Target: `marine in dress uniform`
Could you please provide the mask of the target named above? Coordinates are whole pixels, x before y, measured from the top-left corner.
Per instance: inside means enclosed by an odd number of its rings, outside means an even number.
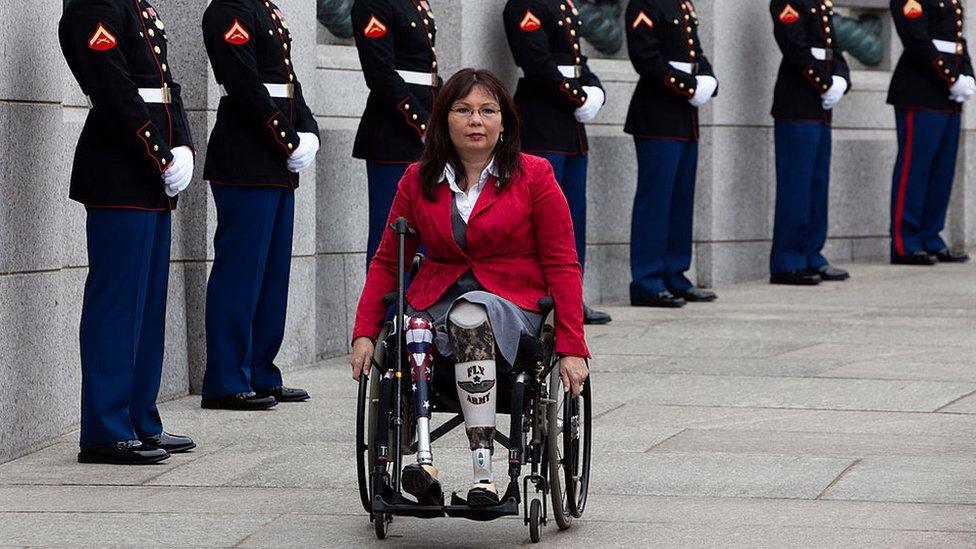
[[[895,109],[899,148],[893,176],[891,203],[891,262],[898,264],[932,265],[938,262],[962,262],[969,259],[964,252],[950,250],[940,234],[944,226],[953,183],[958,149],[962,104],[976,92],[973,68],[963,30],[964,21],[963,6],[959,0],[891,0],[891,11],[904,51],[895,69],[889,90],[888,101]]]
[[[568,200],[572,216],[575,242],[581,266],[585,265],[587,153],[588,143],[584,124],[594,119],[605,102],[605,93],[597,76],[591,71],[581,50],[579,13],[573,0],[508,0],[504,9],[504,22],[507,39],[515,61],[522,73],[514,96],[523,124],[522,142],[524,151],[547,159],[553,167],[556,178]],[[612,321],[608,314],[584,306],[584,319],[587,324],[604,324]]]
[[[696,288],[684,275],[691,265],[694,192],[697,168],[699,128],[698,109],[717,94],[718,84],[709,61],[703,52],[698,34],[699,20],[692,0],[630,0],[626,12],[628,48],[631,61],[640,78],[632,97],[624,131],[634,136],[638,163],[638,180],[631,227],[631,304],[644,306],[681,307],[688,301],[713,301],[717,296],[712,292]]]
[[[356,0],[352,8],[352,19],[357,47],[366,83],[370,91],[354,144],[353,157],[366,160],[368,181],[369,231],[367,246],[367,261],[371,260],[386,229],[387,217],[400,180],[409,164],[419,159],[434,98],[440,86],[435,48],[436,26],[432,10],[427,0]]]
[[[214,263],[208,284],[206,313],[207,359],[202,402],[203,408],[258,409],[274,406],[277,402],[307,400],[307,391],[283,387],[281,373],[274,362],[284,336],[293,236],[295,190],[299,184],[299,172],[313,163],[319,145],[317,124],[307,104],[291,60],[292,39],[285,16],[273,2],[260,0],[213,0],[203,15],[204,42],[222,95],[208,146],[203,178],[210,181],[217,211]]]
[[[179,89],[168,63],[165,25],[153,7],[144,0],[71,0],[67,5],[59,26],[60,45],[69,67],[92,104],[76,148],[70,183],[70,198],[85,205],[89,268],[85,285],[80,328],[80,343],[82,374],[80,462],[131,464],[157,462],[196,446],[189,438],[165,433],[156,405],[164,352],[165,318],[170,250],[171,211],[176,207],[176,195],[190,183],[193,170],[192,140]]]
[[[770,262],[771,282],[779,284],[815,285],[824,280],[846,280],[849,276],[847,272],[831,266],[821,252],[827,238],[832,109],[850,88],[850,71],[842,53],[834,48],[832,0],[771,0],[770,7],[776,41],[783,55],[775,88],[772,112],[775,122],[776,177],[777,181],[773,240]]]

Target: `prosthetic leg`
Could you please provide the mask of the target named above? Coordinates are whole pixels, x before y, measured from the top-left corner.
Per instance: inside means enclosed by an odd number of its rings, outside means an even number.
[[[448,327],[454,349],[457,390],[473,460],[474,487],[468,492],[467,500],[470,505],[493,505],[499,502],[498,492],[492,477],[492,464],[493,440],[496,422],[496,397],[497,393],[495,351],[495,341],[485,306],[462,301],[454,306],[449,314]]]
[[[408,465],[404,469],[401,476],[401,482],[404,490],[416,497],[419,503],[427,505],[443,505],[442,489],[437,478],[438,472],[432,463],[429,422],[431,417],[430,394],[430,384],[432,376],[433,348],[434,331],[431,322],[422,317],[412,317],[407,321],[406,343],[411,371],[412,387],[418,444],[417,463]]]

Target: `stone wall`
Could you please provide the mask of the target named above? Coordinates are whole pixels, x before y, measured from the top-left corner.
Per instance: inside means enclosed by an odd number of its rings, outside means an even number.
[[[77,332],[83,283],[87,272],[83,207],[66,199],[73,148],[86,114],[85,103],[61,56],[55,35],[61,0],[38,0],[24,11],[21,0],[0,0],[6,23],[0,31],[0,225],[0,462],[33,450],[77,425],[80,381]],[[278,362],[285,370],[344,353],[365,271],[366,209],[364,164],[349,155],[366,92],[354,47],[331,37],[314,22],[314,1],[280,0],[297,40],[293,58],[322,130],[322,148],[315,171],[304,176],[298,196],[287,336]],[[773,40],[765,1],[697,0],[705,44],[721,82],[721,97],[704,109],[696,220],[694,271],[701,285],[716,286],[766,276],[774,197],[772,127],[768,113],[779,54]],[[836,110],[829,257],[836,262],[883,257],[887,251],[888,197],[895,147],[892,110],[883,103],[889,75],[885,70],[856,70],[853,76],[855,88]],[[592,66],[608,88],[608,104],[591,128],[589,241],[586,291],[589,302],[622,300],[627,296],[629,220],[636,170],[632,140],[621,131],[635,76],[623,52],[609,59],[593,55]],[[206,277],[213,255],[214,209],[207,186],[198,179],[191,185],[175,213],[164,377],[160,399],[176,398],[199,388],[205,358],[204,313]],[[439,27],[438,52],[445,76],[464,66],[488,67],[514,85],[515,73],[499,18],[504,0],[432,0]],[[156,0],[171,41],[171,66],[182,83],[201,160],[219,96],[202,45],[199,23],[206,3],[201,0]],[[956,246],[976,243],[976,166],[971,162],[976,122],[971,111],[968,115],[948,235]],[[883,0],[850,0],[839,4],[871,8],[886,6]]]

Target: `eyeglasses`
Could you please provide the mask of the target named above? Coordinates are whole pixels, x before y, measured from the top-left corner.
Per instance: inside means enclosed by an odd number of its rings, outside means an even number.
[[[490,119],[496,117],[500,114],[500,110],[489,107],[485,107],[476,110],[468,107],[458,106],[450,109],[451,113],[460,118],[470,118],[476,111],[484,119]]]

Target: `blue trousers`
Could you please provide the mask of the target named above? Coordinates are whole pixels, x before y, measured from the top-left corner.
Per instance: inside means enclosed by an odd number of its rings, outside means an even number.
[[[827,237],[828,223],[828,198],[831,152],[831,129],[829,125],[817,122],[791,122],[775,121],[776,192],[773,240],[769,271],[773,274],[797,270],[816,270],[829,263],[821,253]]]
[[[87,236],[89,271],[85,284],[80,327],[80,346],[82,378],[80,446],[86,447],[157,435],[163,430],[156,404],[163,362],[166,306],[170,254],[171,216],[169,212],[90,208],[87,212]]]
[[[547,152],[548,153],[533,153],[549,161],[553,168],[555,177],[566,197],[570,210],[574,231],[574,239],[581,268],[585,265],[586,245],[586,221],[587,211],[586,190],[588,158],[586,154],[573,155]]]
[[[936,252],[948,247],[939,234],[944,228],[951,194],[958,152],[961,118],[958,114],[899,108],[895,110],[899,148],[893,178],[891,201],[891,256],[898,256],[920,251]]]
[[[408,167],[408,163],[379,163],[367,161],[368,199],[368,238],[366,254],[368,265],[377,250],[384,231],[388,230],[387,221],[398,186],[400,180]]]
[[[206,311],[207,361],[203,387],[203,398],[213,398],[242,392],[267,390],[282,385],[281,372],[273,363],[284,338],[290,272],[294,217],[294,190],[268,187],[243,187],[212,185],[217,212],[217,227],[214,241],[215,257],[208,284]]]
[[[631,299],[639,299],[664,291],[683,292],[694,285],[683,275],[691,266],[694,200],[699,144],[695,141],[683,141],[635,138],[638,166],[638,180],[634,203],[631,228]]]

